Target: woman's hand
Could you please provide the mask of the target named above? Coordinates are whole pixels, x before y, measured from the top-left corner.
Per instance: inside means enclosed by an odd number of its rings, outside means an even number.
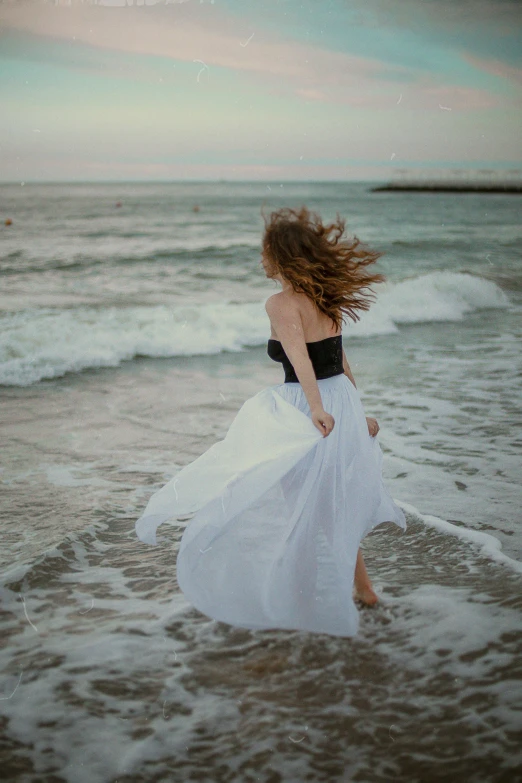
[[[328,436],[333,429],[335,424],[334,418],[322,408],[318,408],[311,411],[311,416],[313,424],[314,424],[324,437]]]
[[[368,428],[369,434],[373,437],[375,437],[380,429],[378,423],[376,419],[370,417],[366,417],[366,420]]]

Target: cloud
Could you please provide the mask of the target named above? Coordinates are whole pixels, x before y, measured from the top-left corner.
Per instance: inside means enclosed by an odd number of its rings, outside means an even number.
[[[521,63],[522,45],[522,0],[402,0],[396,3],[385,0],[365,0],[364,11],[358,13],[359,25],[384,30],[398,30],[402,34],[413,33],[420,46],[424,43],[428,51],[434,48],[457,52],[465,52],[480,59],[496,59],[517,68]],[[348,8],[348,0],[344,0],[344,5]]]
[[[411,43],[407,64],[386,62],[389,52],[381,57],[359,56],[296,40],[276,30],[259,29],[243,15],[234,15],[218,5],[186,2],[166,4],[149,2],[148,6],[116,7],[120,0],[104,0],[103,5],[79,3],[64,7],[37,2],[0,4],[0,13],[8,54],[75,69],[142,82],[168,81],[188,85],[187,65],[193,69],[193,82],[203,68],[199,88],[211,91],[218,81],[212,69],[222,69],[236,74],[241,83],[239,91],[243,97],[250,88],[274,96],[355,108],[393,109],[402,93],[402,110],[436,109],[439,104],[452,107],[453,111],[479,110],[512,105],[512,98],[466,83],[472,75],[466,74],[455,84],[456,76],[441,66],[445,50],[437,46],[426,60],[413,57],[422,48],[423,40]],[[434,18],[440,13],[464,24],[473,4],[466,2],[403,0],[395,5],[381,0],[368,0],[368,7],[376,9],[387,19],[409,26],[414,9]],[[459,49],[457,56],[479,70],[518,82],[520,70],[495,59],[475,55]],[[496,5],[515,13],[514,4],[508,0],[497,3],[478,0],[483,13],[492,14]],[[9,33],[13,41],[19,36],[18,54],[12,52],[18,47],[9,44]],[[31,36],[25,48],[20,36]],[[426,37],[431,35],[431,23],[425,29]]]
[[[30,14],[26,4],[2,5],[0,9],[0,18],[7,33],[38,36],[40,40],[68,47],[66,57],[71,68],[90,69],[99,72],[108,66],[105,60],[107,54],[152,56],[190,63],[203,62],[209,69],[207,75],[210,83],[213,67],[229,69],[247,77],[254,83],[280,95],[306,95],[308,100],[339,100],[344,103],[372,105],[372,97],[384,72],[388,79],[395,74],[401,83],[415,82],[417,72],[399,65],[388,66],[377,58],[356,56],[284,38],[276,33],[253,29],[240,17],[233,16],[208,4],[120,8],[116,7],[76,5],[66,7],[32,4]],[[137,61],[133,68],[138,80],[147,78],[147,70],[152,66],[148,58],[140,75],[141,62]],[[47,55],[34,49],[29,58],[40,56],[43,61]],[[194,63],[195,74],[203,66]],[[377,94],[374,105],[382,104]],[[151,78],[157,79],[157,73],[151,74]]]
[[[522,85],[522,68],[511,66],[497,59],[492,59],[480,58],[466,52],[462,54],[464,59],[477,69],[509,81],[513,82],[517,85]]]
[[[275,35],[259,32],[247,45],[243,45],[253,31],[242,20],[207,6],[147,7],[111,7],[73,6],[69,8],[34,5],[30,14],[24,4],[1,7],[0,15],[4,28],[32,34],[56,40],[74,41],[98,48],[129,53],[171,58],[191,62],[196,58],[217,66],[293,78],[307,79],[324,75],[326,65],[337,72],[341,69],[349,76],[372,74],[381,67],[379,62],[332,52],[317,50],[311,60],[311,47],[279,38]]]
[[[366,7],[377,13],[380,21],[397,22],[407,28],[418,28],[428,20],[430,24],[444,28],[454,33],[460,28],[467,30],[470,25],[488,27],[494,32],[503,32],[509,35],[520,29],[522,21],[522,5],[519,0],[401,0],[401,2],[391,3],[387,0],[366,0]]]

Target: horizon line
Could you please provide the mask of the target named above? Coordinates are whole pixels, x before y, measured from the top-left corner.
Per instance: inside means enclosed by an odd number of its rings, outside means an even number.
[[[198,179],[194,178],[188,179],[177,179],[173,178],[163,179],[156,178],[152,179],[86,179],[54,180],[0,180],[0,186],[53,185],[70,185],[93,184],[103,185],[144,184],[272,184],[276,183],[283,184],[341,184],[374,183],[379,182],[388,183],[393,181],[395,177],[381,177],[373,179],[286,179],[282,178],[258,179]],[[506,179],[510,179],[508,172],[522,172],[522,168],[506,170]],[[475,178],[481,181],[487,179],[483,174]],[[477,172],[487,170],[473,170],[468,173],[477,175]],[[497,171],[491,169],[486,171],[499,175]],[[422,172],[429,180],[431,175],[427,172]],[[432,171],[431,179],[435,178]],[[416,172],[418,177],[420,172]]]

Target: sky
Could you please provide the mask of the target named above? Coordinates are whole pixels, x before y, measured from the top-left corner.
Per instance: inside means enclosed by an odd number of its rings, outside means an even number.
[[[183,180],[387,180],[406,171],[446,177],[456,170],[504,172],[522,167],[522,2],[515,0],[230,0],[0,0],[0,182]]]

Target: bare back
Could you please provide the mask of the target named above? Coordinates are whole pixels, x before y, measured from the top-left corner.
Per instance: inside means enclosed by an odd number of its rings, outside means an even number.
[[[291,291],[283,291],[273,295],[275,297],[281,298],[282,302],[286,300],[298,308],[302,320],[305,342],[313,342],[341,334],[331,319],[319,310],[315,304],[309,297],[304,294]],[[279,339],[274,329],[273,325],[271,325],[271,339]]]

